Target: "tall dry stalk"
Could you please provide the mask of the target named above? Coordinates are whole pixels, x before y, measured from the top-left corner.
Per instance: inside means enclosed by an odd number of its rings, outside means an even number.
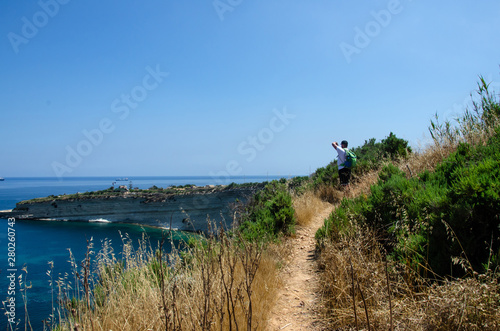
[[[349,262],[351,274],[351,286],[352,300],[353,308],[354,318],[356,329],[357,330],[359,330],[358,323],[357,315],[356,302],[355,281],[354,270],[351,258],[349,258]]]
[[[387,288],[389,307],[390,326],[390,330],[392,331],[394,329],[393,324],[393,312],[392,308],[391,291],[389,276],[388,267],[387,256],[385,259],[385,269],[387,284]]]

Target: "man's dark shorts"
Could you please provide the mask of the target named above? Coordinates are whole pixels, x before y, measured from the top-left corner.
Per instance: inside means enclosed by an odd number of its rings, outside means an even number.
[[[350,180],[351,174],[351,169],[349,168],[343,168],[339,170],[339,174],[340,184],[343,185],[348,185]]]

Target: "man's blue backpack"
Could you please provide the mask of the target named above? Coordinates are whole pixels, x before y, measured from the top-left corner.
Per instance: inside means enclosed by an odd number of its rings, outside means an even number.
[[[356,166],[357,161],[357,157],[355,153],[350,150],[346,148],[345,147],[346,157],[346,161],[342,164],[341,165],[347,168],[352,168]]]

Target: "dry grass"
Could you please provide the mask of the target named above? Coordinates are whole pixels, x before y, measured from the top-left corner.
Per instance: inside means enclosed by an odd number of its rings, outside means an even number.
[[[425,300],[422,300],[421,306],[425,313],[423,320],[423,326],[428,327],[438,325],[441,329],[456,330],[460,329],[469,330],[498,330],[500,327],[500,312],[499,308],[500,296],[500,287],[498,283],[498,275],[489,274],[476,278],[458,279],[451,281],[447,281],[431,286],[426,293]]]
[[[345,195],[345,191],[341,190],[339,187],[331,185],[326,184],[322,184],[315,190],[314,195],[318,197],[323,201],[333,204],[337,204],[338,203],[343,199]]]
[[[378,170],[373,170],[375,171],[370,171],[361,175],[356,175],[349,186],[344,188],[339,185],[320,184],[311,195],[331,204],[336,204],[340,203],[342,199],[347,198],[353,198],[360,195],[366,195],[370,193],[370,186],[375,183],[378,179]]]
[[[435,167],[456,150],[456,145],[447,144],[439,147],[435,146],[429,147],[421,152],[411,154],[408,158],[399,162],[398,163],[400,169],[406,172],[409,177],[412,177],[426,170],[433,171]]]
[[[385,279],[384,266],[380,251],[374,236],[356,231],[358,235],[351,238],[344,237],[338,242],[330,244],[323,248],[318,262],[321,270],[321,283],[325,323],[331,328],[338,329],[349,327],[366,328],[369,319],[372,326],[378,325],[384,329],[388,329],[389,321],[374,316],[375,306],[380,310],[380,304],[385,303],[388,311],[388,298],[385,286]],[[363,300],[370,306],[367,321]]]
[[[329,204],[316,195],[313,191],[309,190],[300,195],[298,194],[293,195],[292,198],[293,207],[295,210],[295,214],[298,226],[306,226],[310,224],[319,211],[324,210]]]
[[[85,267],[81,270],[74,270],[81,277],[72,293],[60,293],[62,298],[73,294],[78,300],[65,301],[68,313],[59,325],[62,330],[214,330],[259,329],[264,326],[268,318],[268,313],[275,300],[275,292],[279,285],[277,272],[281,254],[277,247],[237,242],[224,236],[219,240],[209,239],[202,245],[198,245],[183,253],[175,251],[167,256],[158,250],[154,252],[143,244],[135,251],[128,242],[124,248],[124,262],[118,261],[109,247],[101,251],[92,262],[93,267]],[[85,285],[82,276],[94,272],[99,276],[92,285]]]
[[[386,264],[384,255],[371,231],[366,228],[361,228],[353,224],[355,230],[351,236],[341,238],[338,242],[327,245],[322,251],[318,261],[321,272],[324,323],[329,329],[422,330],[498,330],[500,326],[500,286],[498,282],[498,274],[483,275],[479,277],[466,279],[446,280],[429,284],[422,278],[408,272],[404,267],[395,263]]]
[[[370,192],[370,186],[376,183],[378,179],[378,171],[370,171],[357,177],[355,182],[351,185],[349,191],[349,197],[354,197],[362,195],[368,195]]]

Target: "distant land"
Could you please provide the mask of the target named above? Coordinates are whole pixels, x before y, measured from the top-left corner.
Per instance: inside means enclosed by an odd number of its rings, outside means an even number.
[[[257,190],[263,187],[265,183],[234,184],[228,185],[211,185],[201,186],[189,185],[160,188],[154,186],[147,190],[135,189],[130,189],[123,185],[118,188],[67,195],[51,196],[18,202],[13,210],[0,212],[0,218],[14,217],[18,219],[63,221],[104,222],[130,223],[185,231],[206,232],[211,228],[222,226],[226,228],[232,226],[235,203],[246,201]]]

